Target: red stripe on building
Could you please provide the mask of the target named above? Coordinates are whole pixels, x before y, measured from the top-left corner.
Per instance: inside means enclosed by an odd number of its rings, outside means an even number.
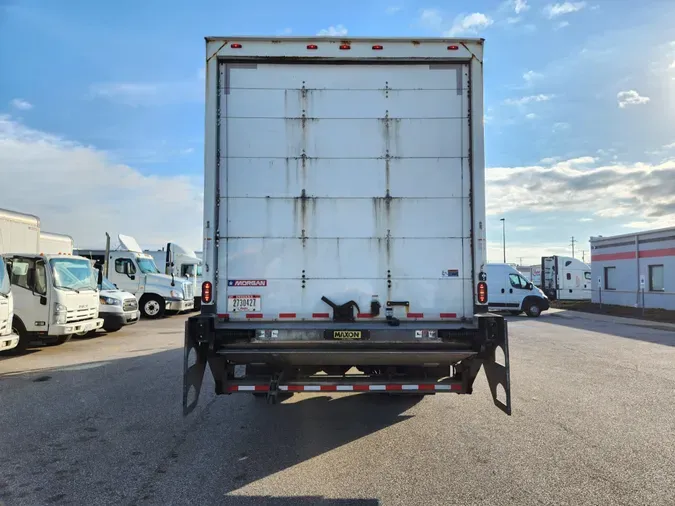
[[[259,319],[263,318],[263,314],[261,313],[247,313],[246,316],[247,319]]]
[[[296,318],[298,314],[294,313],[279,313],[279,318]]]
[[[645,250],[641,250],[639,253],[640,258],[652,258],[670,256],[675,256],[675,248],[664,248],[666,249]]]
[[[407,318],[423,318],[424,316],[424,314],[422,313],[408,313],[407,316]]]
[[[457,314],[455,313],[440,313],[440,318],[456,318],[457,316]]]
[[[330,317],[329,313],[313,313],[312,316],[314,318],[328,318]]]
[[[603,261],[618,260],[630,259],[634,259],[636,258],[634,250],[633,252],[610,253],[606,254],[602,254],[592,255],[591,262]]]

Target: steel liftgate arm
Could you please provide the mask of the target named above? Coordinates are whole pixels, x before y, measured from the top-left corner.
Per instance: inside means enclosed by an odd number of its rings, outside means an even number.
[[[508,326],[506,320],[502,317],[486,320],[485,330],[487,331],[488,342],[485,349],[482,362],[493,399],[495,405],[509,416],[512,412],[511,405],[510,376],[510,370],[508,340]],[[502,349],[504,357],[504,365],[501,364],[496,361],[496,353],[498,348]],[[504,400],[498,399],[500,384],[504,392]]]

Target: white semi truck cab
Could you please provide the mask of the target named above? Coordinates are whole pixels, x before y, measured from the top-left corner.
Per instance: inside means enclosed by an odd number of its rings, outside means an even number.
[[[107,279],[121,290],[134,294],[138,301],[141,314],[145,317],[150,319],[162,317],[166,311],[188,311],[194,307],[194,294],[192,282],[178,277],[161,273],[151,255],[142,251],[136,240],[131,237],[119,234],[118,238],[122,249],[109,252],[106,260],[106,251],[77,249],[78,253],[97,262],[97,266],[102,267],[107,260]]]
[[[15,306],[12,327],[19,338],[18,349],[25,349],[31,340],[55,341],[59,344],[65,343],[75,334],[92,331],[102,327],[103,320],[98,317],[99,303],[96,274],[88,260],[81,257],[66,255],[50,255],[11,253],[4,257],[10,277]]]
[[[0,255],[0,352],[10,350],[16,348],[19,342],[19,336],[13,331],[12,324],[14,308],[13,305],[13,295],[11,289],[10,277],[3,259]]]
[[[168,242],[165,249],[160,250],[144,251],[151,255],[159,269],[166,274],[189,280],[192,284],[194,297],[194,309],[200,309],[201,303],[202,261],[195,252],[176,243]]]

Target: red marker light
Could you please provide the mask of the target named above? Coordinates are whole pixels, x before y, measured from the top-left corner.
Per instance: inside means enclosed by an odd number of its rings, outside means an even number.
[[[351,46],[347,44],[343,44],[339,46],[340,51],[341,50],[350,50],[351,48]]]
[[[317,50],[318,48],[318,46],[314,44],[310,44],[305,47],[309,50]]]
[[[234,49],[238,49],[242,48],[242,45],[238,43],[232,43],[230,47]]]
[[[488,299],[487,283],[483,282],[479,282],[477,286],[477,298],[479,303],[483,304],[487,303]]]
[[[210,303],[212,300],[212,286],[211,282],[205,281],[202,285],[202,302],[206,303]]]
[[[459,48],[459,46],[455,45],[451,45],[447,47],[447,50],[458,50]]]
[[[383,50],[383,46],[381,45],[373,45],[372,48],[372,50]]]

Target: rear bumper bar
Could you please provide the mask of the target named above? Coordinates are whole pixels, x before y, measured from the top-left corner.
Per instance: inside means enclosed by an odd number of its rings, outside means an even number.
[[[240,392],[267,392],[274,397],[277,392],[340,391],[375,392],[388,391],[435,393],[439,392],[472,393],[473,383],[480,369],[484,368],[495,404],[507,414],[511,414],[508,339],[507,323],[501,316],[490,314],[476,314],[475,324],[471,328],[440,322],[424,322],[422,331],[419,324],[392,328],[385,325],[349,324],[350,329],[367,330],[367,338],[359,341],[335,341],[326,337],[328,329],[341,330],[345,325],[335,324],[316,326],[284,326],[276,329],[264,324],[217,326],[214,316],[201,314],[186,321],[185,340],[183,410],[186,415],[196,407],[207,362],[215,381],[217,394]],[[353,375],[324,376],[302,372],[305,368],[338,367],[355,367],[377,372],[371,375],[363,375],[355,382]],[[258,375],[237,374],[236,370],[256,369],[262,365],[265,371],[272,371],[267,379]],[[496,363],[496,350],[502,348],[504,363]]]

